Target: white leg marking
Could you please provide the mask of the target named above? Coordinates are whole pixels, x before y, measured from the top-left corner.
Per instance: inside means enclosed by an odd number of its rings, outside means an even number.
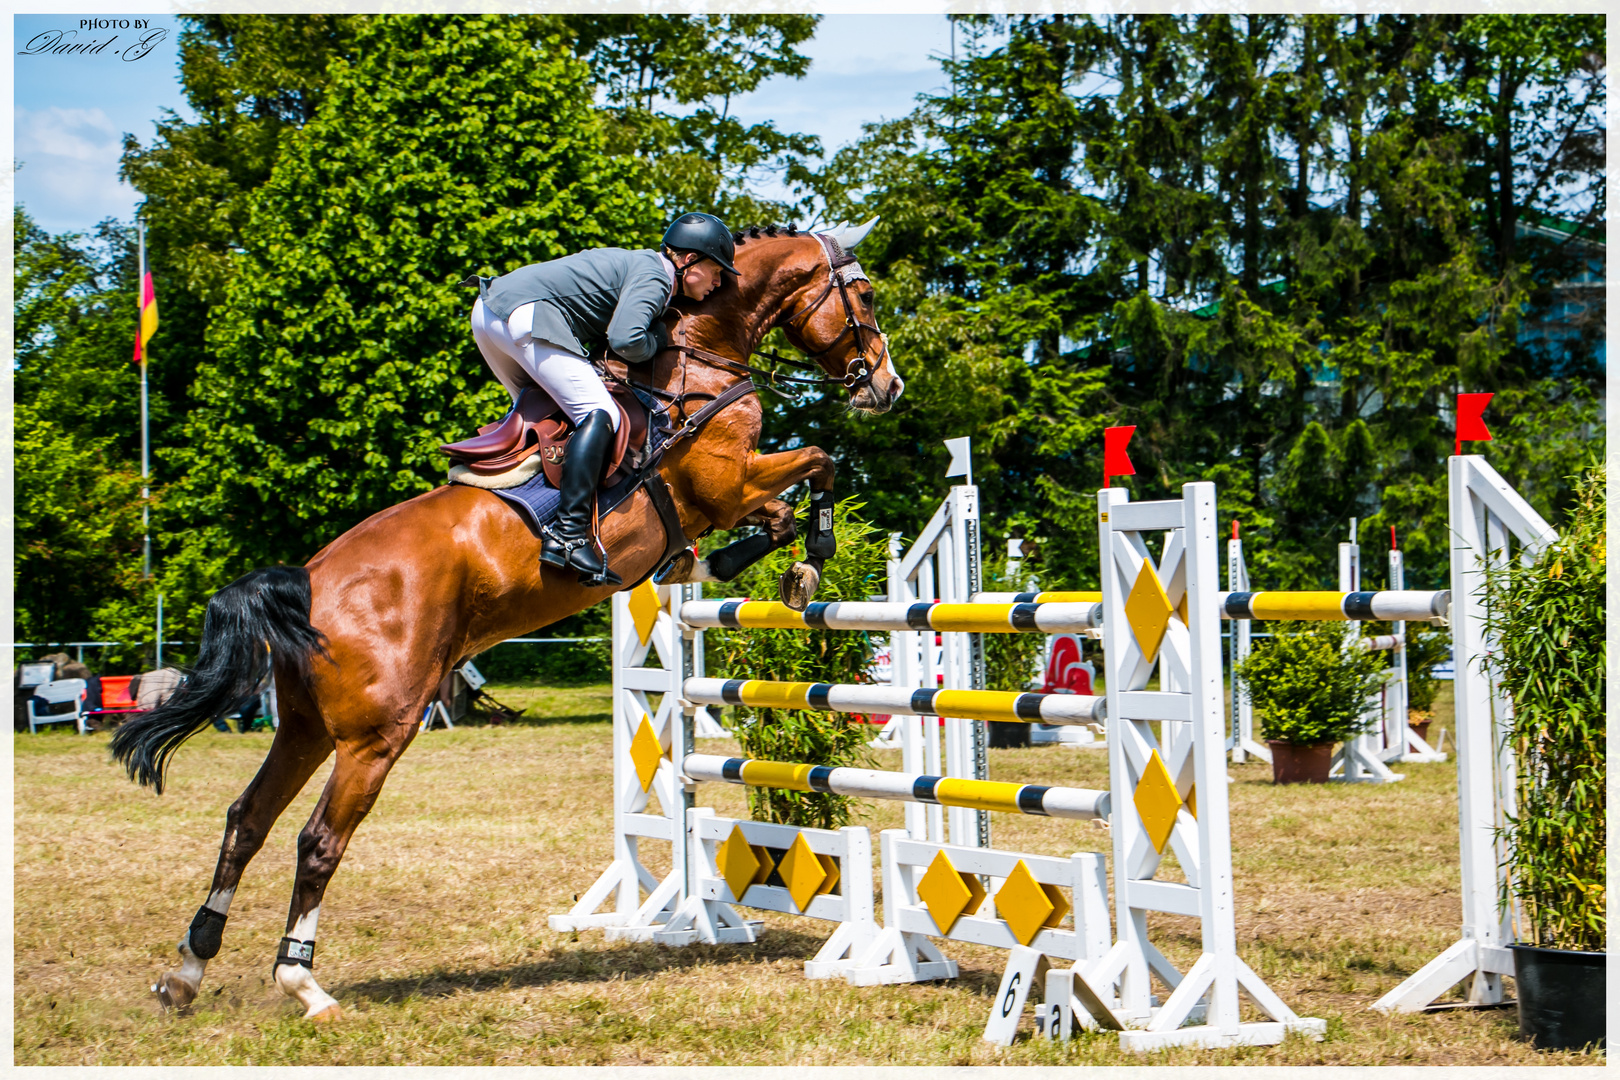
[[[294,963],[276,964],[274,975],[278,988],[285,994],[298,1000],[306,1009],[305,1018],[311,1018],[331,1007],[337,1006],[338,1002],[324,991],[315,980],[310,969]],[[286,936],[299,941],[314,941],[319,917],[319,905],[297,920]]]
[[[687,582],[716,582],[720,580],[711,572],[708,559],[697,559],[693,570],[687,578]]]
[[[302,941],[311,941],[315,939],[320,909],[317,905],[309,912],[299,918],[286,936]]]
[[[200,986],[208,961],[196,955],[191,948],[190,939],[191,932],[189,924],[177,948],[181,959],[179,968],[164,975],[151,989],[164,998],[165,1007],[179,1007],[190,1003]],[[222,915],[227,915],[235,889],[223,889],[210,893],[203,906]]]

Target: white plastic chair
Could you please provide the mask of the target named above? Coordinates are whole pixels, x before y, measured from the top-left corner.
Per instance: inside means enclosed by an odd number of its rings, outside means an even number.
[[[85,716],[88,685],[85,679],[66,679],[44,683],[35,688],[27,703],[27,710],[30,734],[34,733],[38,727],[52,723],[73,722],[79,734],[86,734]],[[72,703],[73,711],[42,713],[36,712],[36,706],[42,702],[50,704]]]

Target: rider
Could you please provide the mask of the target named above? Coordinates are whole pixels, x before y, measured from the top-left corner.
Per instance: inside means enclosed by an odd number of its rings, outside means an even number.
[[[515,401],[524,386],[537,385],[551,396],[576,426],[562,463],[557,518],[542,528],[541,562],[560,568],[575,567],[586,585],[623,584],[608,568],[595,533],[595,496],[621,417],[602,380],[586,358],[604,347],[631,364],[650,361],[671,344],[661,316],[678,296],[700,302],[722,283],[722,271],[735,275],[733,235],[723,222],[709,214],[691,213],[680,217],[665,233],[659,251],[600,248],[521,268],[481,284],[471,315],[472,332],[485,361]]]

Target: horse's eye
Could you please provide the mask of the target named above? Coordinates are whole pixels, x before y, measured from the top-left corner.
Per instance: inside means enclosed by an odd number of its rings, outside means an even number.
[[[862,305],[869,310],[873,307],[873,294],[869,292],[859,294]]]

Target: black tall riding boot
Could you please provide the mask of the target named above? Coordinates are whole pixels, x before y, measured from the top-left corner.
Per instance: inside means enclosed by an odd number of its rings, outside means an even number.
[[[561,468],[559,505],[556,519],[542,529],[541,562],[560,568],[571,567],[581,572],[581,583],[593,586],[622,584],[622,580],[607,568],[594,531],[597,490],[601,480],[608,453],[615,440],[610,414],[602,409],[589,413],[569,441]]]

